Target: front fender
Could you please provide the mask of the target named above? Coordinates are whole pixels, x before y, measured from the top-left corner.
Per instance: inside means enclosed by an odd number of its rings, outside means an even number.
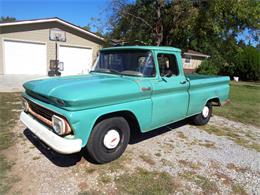
[[[101,107],[72,112],[71,113],[70,117],[70,121],[73,121],[72,126],[74,130],[75,137],[80,138],[82,141],[82,147],[84,147],[87,143],[92,130],[96,122],[101,116],[116,112],[123,111],[127,111],[132,112],[135,116],[139,124],[141,131],[143,132],[147,131],[150,127],[151,118],[152,114],[152,110],[151,99],[144,99],[142,100],[128,102],[120,104],[112,105]]]

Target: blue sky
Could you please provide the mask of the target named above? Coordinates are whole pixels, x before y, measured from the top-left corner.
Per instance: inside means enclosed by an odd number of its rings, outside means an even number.
[[[58,17],[67,21],[75,24],[80,26],[84,26],[91,22],[91,18],[106,18],[107,13],[105,13],[105,9],[109,7],[109,0],[0,0],[0,16],[10,16],[14,17],[19,20],[33,19],[54,17]]]

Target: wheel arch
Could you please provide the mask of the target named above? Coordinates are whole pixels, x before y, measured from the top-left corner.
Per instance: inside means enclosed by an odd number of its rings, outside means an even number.
[[[217,97],[211,97],[213,98],[209,98],[206,103],[211,102],[212,104],[212,106],[221,106],[221,103],[219,98]]]
[[[130,136],[136,133],[140,133],[141,131],[141,130],[138,119],[137,118],[133,112],[127,110],[123,110],[121,111],[117,111],[109,113],[104,114],[98,117],[95,122],[93,127],[101,121],[105,119],[107,119],[113,117],[122,117],[127,121],[130,128]]]

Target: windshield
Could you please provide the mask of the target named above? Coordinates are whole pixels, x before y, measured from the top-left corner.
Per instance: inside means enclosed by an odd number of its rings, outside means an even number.
[[[97,60],[94,72],[103,72],[115,74],[118,74],[134,76],[151,77],[155,76],[155,67],[153,59],[152,54],[150,51],[144,50],[120,50],[116,51],[102,51],[99,56]]]

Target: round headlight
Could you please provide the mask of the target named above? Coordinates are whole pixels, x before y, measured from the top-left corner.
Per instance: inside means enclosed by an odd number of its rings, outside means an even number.
[[[61,135],[65,133],[65,123],[63,119],[55,115],[53,115],[52,118],[52,126],[54,130],[57,134]]]
[[[28,112],[29,110],[29,106],[28,102],[24,99],[22,99],[22,107],[25,112]]]

